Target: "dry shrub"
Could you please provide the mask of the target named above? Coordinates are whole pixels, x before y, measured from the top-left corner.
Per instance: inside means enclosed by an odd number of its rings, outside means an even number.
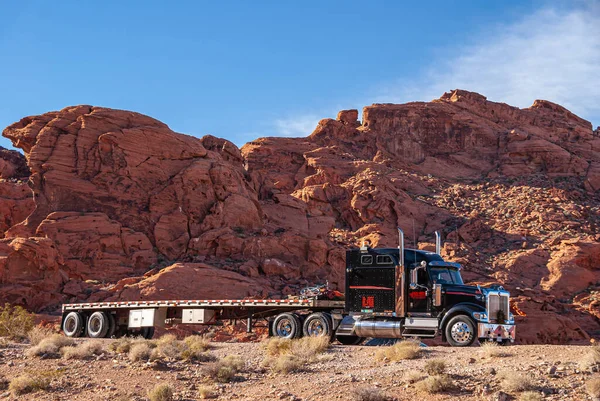
[[[484,355],[489,358],[504,357],[509,356],[505,351],[502,346],[498,345],[498,343],[490,341],[485,341],[487,342],[482,343],[480,347]]]
[[[587,381],[586,385],[586,389],[589,395],[593,398],[600,398],[600,376],[598,376],[594,378]]]
[[[530,378],[513,371],[507,371],[500,374],[499,376],[502,380],[501,387],[503,391],[510,392],[522,392],[534,390],[534,386]]]
[[[0,307],[0,337],[6,337],[13,340],[22,340],[26,338],[28,333],[34,328],[34,316],[26,310],[20,306],[14,306],[14,307],[7,303],[2,307]]]
[[[187,347],[193,352],[202,352],[207,351],[210,347],[210,340],[207,336],[193,335],[187,337],[183,340]]]
[[[64,336],[60,334],[54,334],[50,336],[43,339],[35,346],[26,351],[26,355],[29,357],[33,357],[36,356],[40,357],[44,355],[49,356],[58,356],[62,348],[75,346],[75,341],[72,339]]]
[[[430,376],[416,384],[417,390],[423,392],[430,394],[445,392],[450,390],[454,387],[452,381],[447,375],[433,375],[435,376]]]
[[[543,401],[543,397],[540,393],[529,391],[520,394],[518,401]]]
[[[264,346],[268,355],[263,362],[263,366],[270,368],[273,371],[279,373],[288,373],[301,370],[307,364],[316,361],[320,355],[328,349],[330,344],[330,339],[327,337],[305,337],[295,340],[282,339],[276,337],[269,340]]]
[[[353,400],[358,401],[388,401],[392,399],[386,395],[376,388],[359,388],[354,391],[353,396]]]
[[[414,341],[407,340],[403,341],[400,341],[392,346],[386,346],[382,347],[377,351],[375,356],[377,361],[392,361],[396,362],[402,360],[415,359],[420,357],[422,349],[418,343]]]
[[[132,341],[130,338],[124,337],[113,341],[109,344],[108,349],[109,351],[120,354],[125,354],[129,353],[130,349],[131,349]]]
[[[5,337],[0,337],[0,348],[6,348],[10,345],[10,341]]]
[[[148,391],[148,397],[150,401],[173,401],[173,389],[169,385],[165,384],[160,384],[155,386],[152,390]]]
[[[199,386],[197,391],[199,399],[208,399],[216,397],[211,387],[202,385],[200,386]]]
[[[580,363],[581,368],[585,370],[591,369],[591,368],[600,366],[600,345],[595,344],[590,347],[588,351],[583,357]]]
[[[311,362],[315,360],[317,356],[325,352],[329,348],[330,342],[329,337],[323,337],[304,337],[298,340],[292,342],[290,353],[295,356],[306,362]]]
[[[214,381],[221,383],[226,383],[231,381],[238,372],[242,371],[245,365],[244,361],[239,357],[230,355],[220,360],[207,364],[204,369],[204,374]]]
[[[404,376],[406,380],[407,381],[412,384],[422,380],[426,377],[424,373],[417,370],[410,370],[406,372]]]
[[[41,390],[45,390],[49,387],[51,379],[48,375],[38,374],[26,373],[13,379],[12,379],[9,385],[9,390],[13,395],[18,396],[29,393]]]
[[[53,335],[54,331],[51,328],[43,326],[36,326],[26,335],[29,341],[32,346],[38,345],[42,340]]]
[[[428,360],[425,364],[424,368],[426,372],[430,375],[440,375],[445,373],[446,368],[446,364],[444,360],[440,359],[431,359],[433,360]]]
[[[139,342],[133,345],[132,345],[128,353],[128,357],[130,361],[134,362],[139,361],[151,359],[150,358],[153,350],[147,342]]]
[[[75,347],[63,347],[61,350],[64,359],[76,359],[80,360],[89,358],[95,355],[99,355],[104,352],[103,343],[101,340],[89,340],[79,344]]]
[[[272,337],[264,344],[264,348],[269,356],[278,356],[289,352],[292,344],[292,340],[280,338],[281,337]]]

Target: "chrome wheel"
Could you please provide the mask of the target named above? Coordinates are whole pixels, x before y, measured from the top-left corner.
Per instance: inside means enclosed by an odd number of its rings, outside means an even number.
[[[310,336],[322,336],[325,329],[321,320],[317,319],[313,319],[307,326],[307,334]]]
[[[473,336],[473,332],[472,332],[470,327],[463,321],[459,321],[454,324],[451,329],[451,337],[455,342],[463,344],[468,343],[472,340]]]
[[[64,327],[64,331],[70,333],[74,333],[77,327],[77,322],[75,318],[73,317],[67,317],[67,319],[65,321]]]
[[[278,321],[276,326],[276,330],[277,336],[282,337],[289,337],[292,332],[292,324],[291,320],[287,318],[283,318]]]

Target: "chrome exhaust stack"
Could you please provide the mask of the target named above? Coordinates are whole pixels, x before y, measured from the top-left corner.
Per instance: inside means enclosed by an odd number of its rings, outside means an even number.
[[[405,297],[404,292],[405,282],[404,251],[404,234],[402,230],[398,226],[399,239],[399,243],[398,247],[399,251],[399,256],[398,265],[395,270],[396,270],[395,277],[395,293],[396,297],[395,314],[398,317],[404,317],[406,312],[405,303]],[[398,328],[393,328],[392,331],[400,329]]]
[[[435,231],[436,243],[436,254],[440,255],[441,249],[441,236],[439,232],[437,231]]]

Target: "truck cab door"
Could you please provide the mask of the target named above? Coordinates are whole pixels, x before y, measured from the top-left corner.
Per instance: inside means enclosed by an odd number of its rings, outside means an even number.
[[[407,282],[407,313],[419,314],[430,313],[431,285],[428,273],[426,269],[420,269],[417,276],[418,280],[416,283],[420,285],[415,288],[410,288],[410,286]]]

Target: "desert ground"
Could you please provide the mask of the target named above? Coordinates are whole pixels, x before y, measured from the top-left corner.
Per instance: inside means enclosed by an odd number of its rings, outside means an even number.
[[[251,343],[225,343],[211,342],[200,358],[181,360],[171,346],[184,343],[168,337],[164,343],[171,348],[163,356],[146,360],[132,355],[132,348],[116,350],[117,340],[79,340],[56,353],[42,350],[36,357],[31,351],[33,345],[4,341],[0,350],[0,398],[11,400],[120,400],[197,400],[206,398],[220,400],[351,400],[367,401],[388,400],[512,400],[594,400],[589,394],[590,383],[598,379],[599,347],[592,345],[546,345],[476,346],[465,348],[454,348],[443,346],[418,347],[415,355],[392,356],[390,346],[345,346],[333,343],[324,350],[300,350],[300,363],[289,367],[277,368],[277,343],[267,347],[267,341]],[[12,382],[22,375],[45,378],[44,388],[32,392],[16,390]],[[227,359],[235,359],[238,366],[223,380],[211,375],[207,369]],[[160,384],[167,384],[172,390],[171,398],[152,398],[148,392]],[[443,388],[426,389],[424,383],[430,375],[444,380]],[[65,354],[65,348],[83,349],[89,344],[87,351]],[[59,334],[49,341],[57,341]],[[148,340],[132,340],[142,343]],[[407,356],[416,359],[400,359]]]

